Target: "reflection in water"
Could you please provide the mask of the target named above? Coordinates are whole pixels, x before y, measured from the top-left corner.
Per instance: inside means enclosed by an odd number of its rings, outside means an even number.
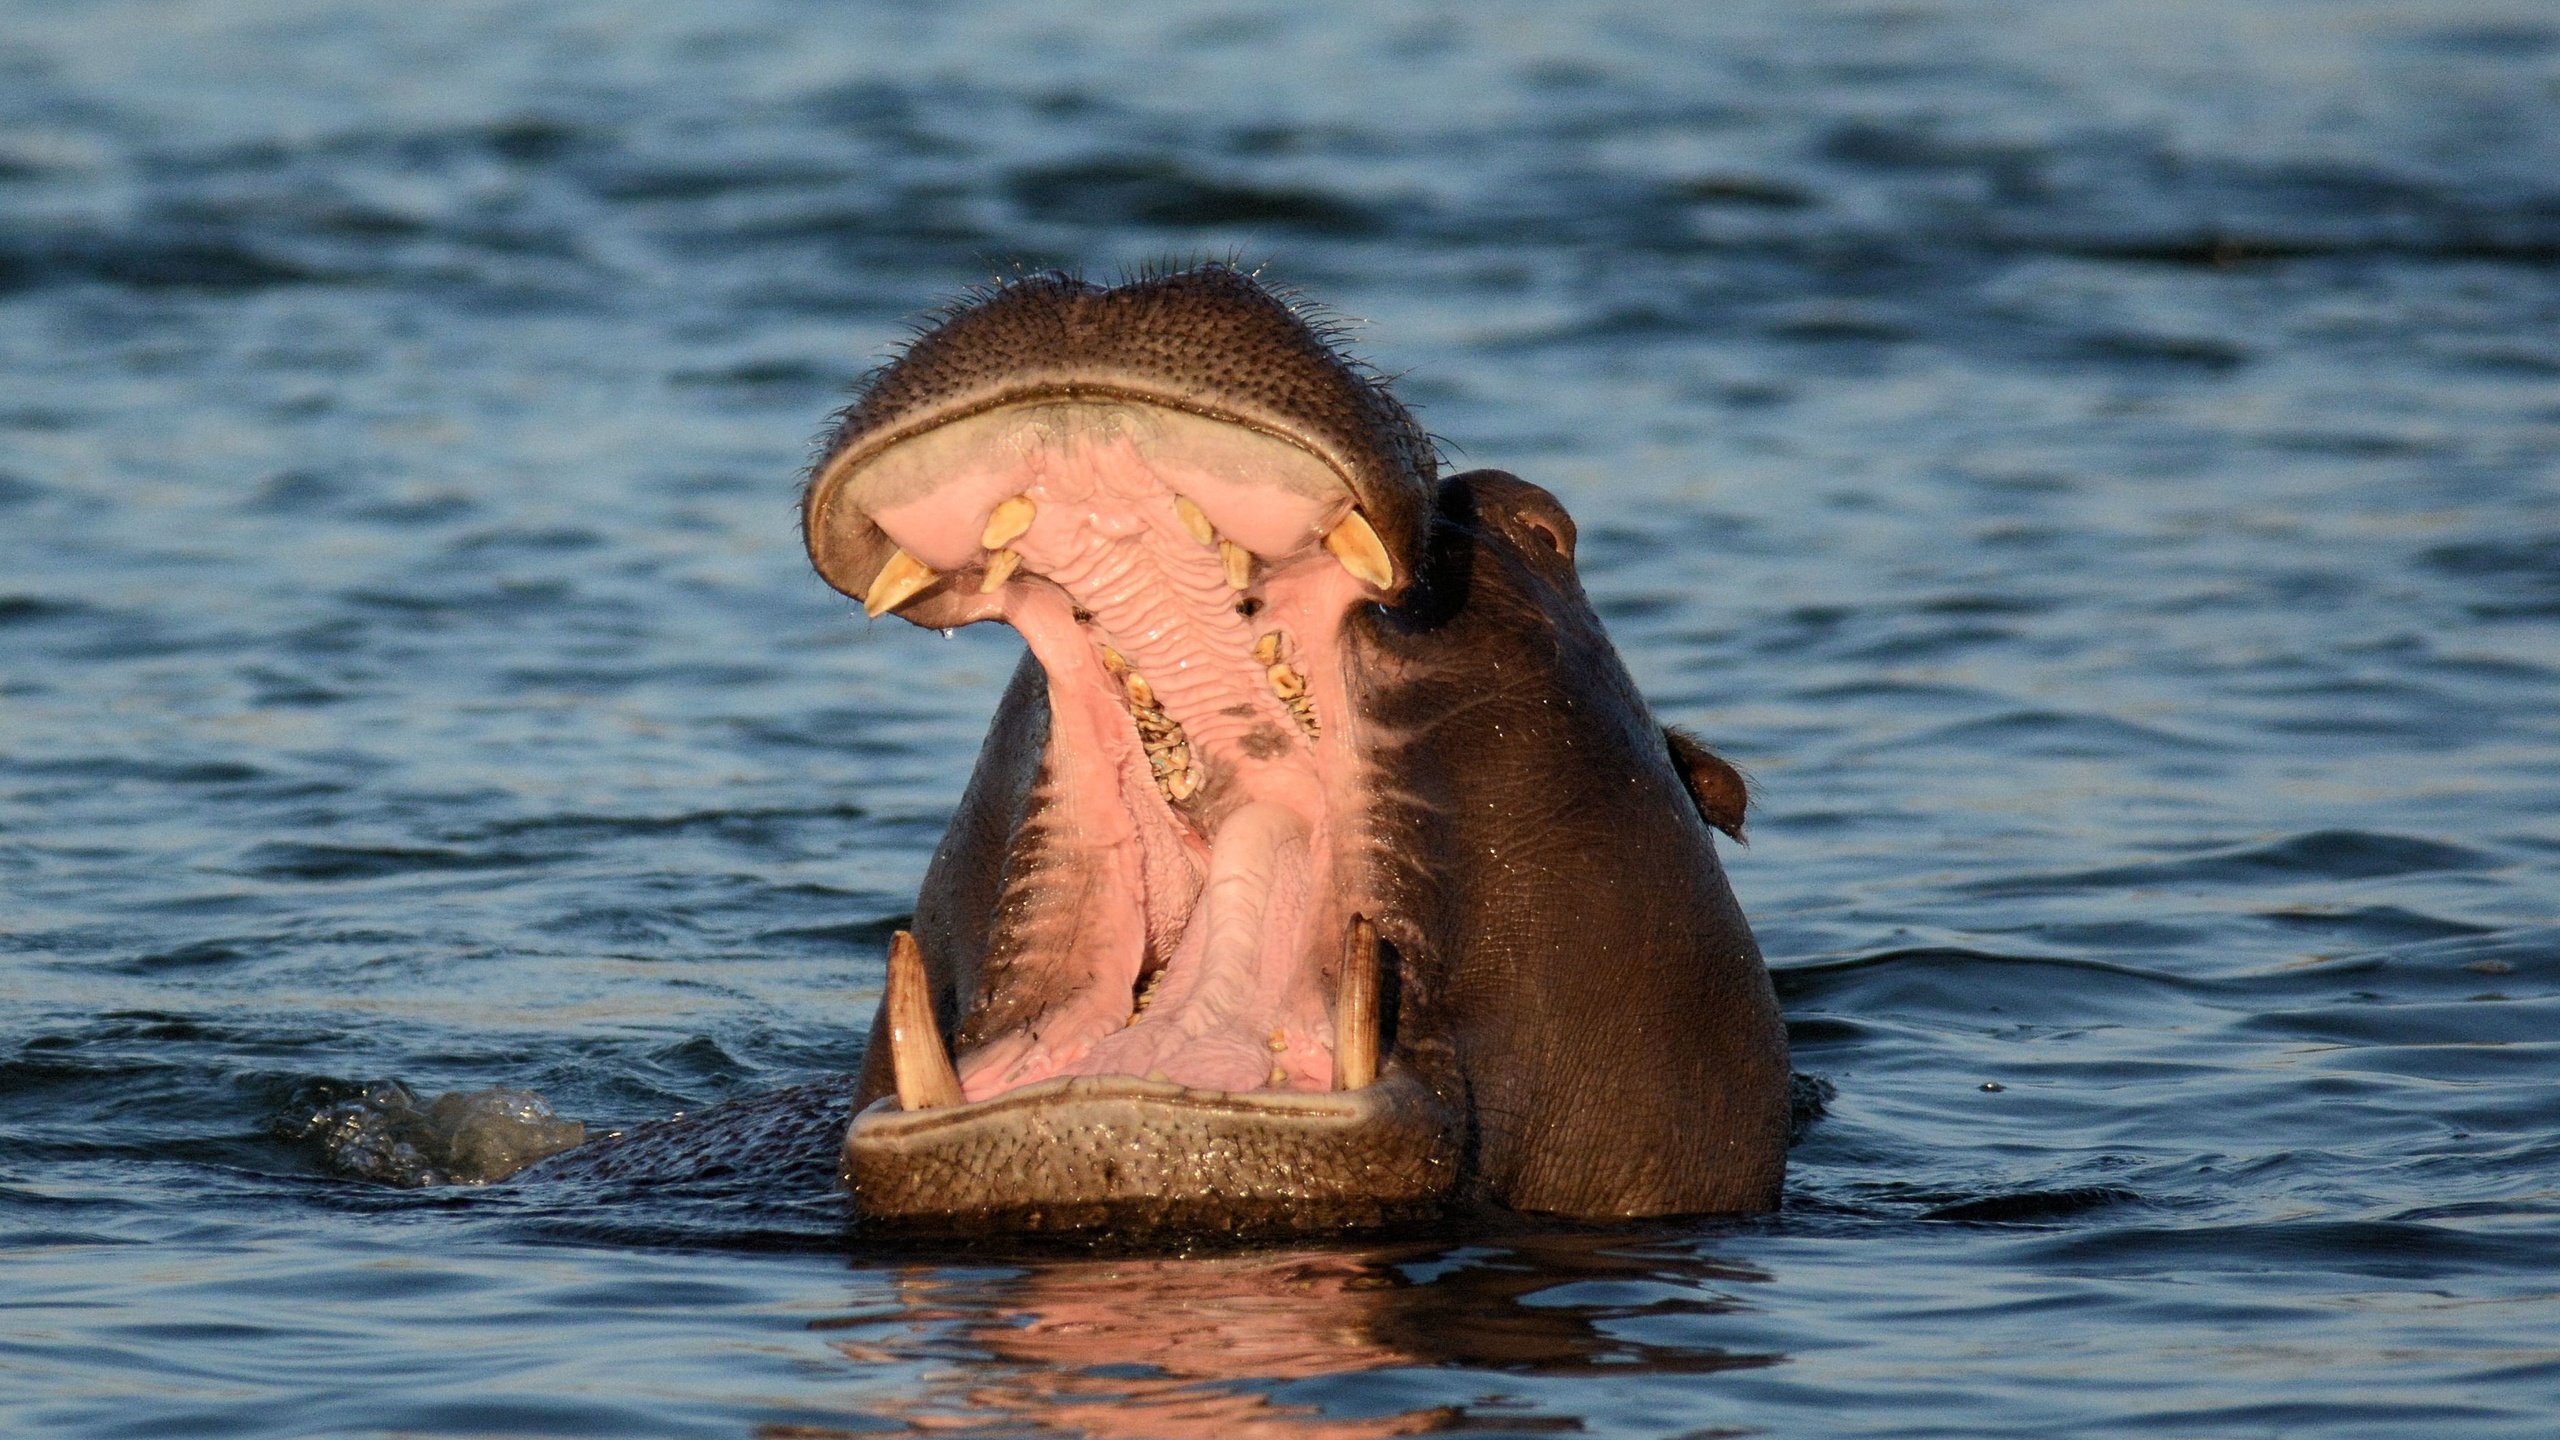
[[[1363,1416],[1272,1392],[1288,1382],[1408,1367],[1479,1369],[1508,1375],[1699,1374],[1777,1364],[1783,1355],[1726,1351],[1685,1337],[1671,1346],[1630,1335],[1648,1319],[1722,1314],[1745,1308],[1732,1286],[1767,1281],[1765,1274],[1622,1234],[1550,1236],[1455,1248],[1427,1243],[1195,1256],[1050,1259],[1005,1272],[920,1267],[900,1275],[901,1313],[818,1320],[835,1350],[858,1365],[922,1366],[920,1389],[877,1413],[920,1429],[957,1434],[1017,1434],[1026,1429],[1101,1437],[1288,1436],[1296,1440],[1418,1434],[1452,1427],[1552,1430],[1556,1420],[1447,1406]],[[768,1440],[863,1432],[791,1428],[759,1432]]]

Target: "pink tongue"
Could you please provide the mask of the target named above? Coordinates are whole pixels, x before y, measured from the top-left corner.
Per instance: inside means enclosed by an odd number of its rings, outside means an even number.
[[[1214,837],[1200,915],[1157,982],[1154,997],[1139,1022],[1097,1044],[1067,1073],[1156,1075],[1200,1090],[1246,1091],[1271,1087],[1276,1069],[1280,1088],[1324,1090],[1331,1082],[1322,1001],[1300,970],[1308,898],[1309,858],[1305,824],[1282,804],[1247,802],[1225,818]]]

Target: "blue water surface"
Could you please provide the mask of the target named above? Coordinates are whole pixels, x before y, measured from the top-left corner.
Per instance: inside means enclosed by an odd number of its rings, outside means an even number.
[[[2532,0],[1170,5],[11,0],[0,8],[0,1432],[60,1436],[1330,1436],[1578,1431],[1603,1436],[2548,1436],[2560,1403],[2560,15]],[[934,1255],[849,1246],[824,1185],[739,1210],[643,1200],[584,1214],[517,1187],[393,1189],[341,1177],[294,1126],[364,1084],[525,1089],[606,1130],[854,1067],[882,968],[1019,642],[864,623],[800,558],[794,492],[821,417],[931,302],[1011,268],[1233,256],[1334,305],[1461,465],[1503,465],[1555,489],[1580,519],[1585,582],[1661,716],[1696,729],[1756,777],[1753,843],[1726,859],[1775,968],[1808,1089],[1827,1089],[1776,1218],[1165,1255]]]

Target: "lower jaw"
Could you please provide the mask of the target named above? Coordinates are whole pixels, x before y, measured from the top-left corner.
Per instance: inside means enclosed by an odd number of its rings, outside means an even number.
[[[1064,1232],[1260,1234],[1339,1230],[1412,1221],[1436,1213],[1456,1188],[1463,1140],[1455,1110],[1411,1073],[1393,1068],[1359,1090],[1225,1093],[1126,1076],[1062,1077],[973,1103],[909,1111],[887,1096],[855,1116],[842,1151],[841,1172],[863,1226],[921,1233]]]

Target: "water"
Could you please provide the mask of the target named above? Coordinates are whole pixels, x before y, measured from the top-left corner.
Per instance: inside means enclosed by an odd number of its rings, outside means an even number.
[[[2560,22],[2533,2],[1175,7],[15,2],[0,17],[0,1430],[59,1436],[1173,1434],[2532,1436],[2560,1404],[2560,135]],[[1585,579],[1649,696],[1756,775],[1754,844],[1727,856],[1828,1109],[1796,1148],[1785,1213],[1756,1222],[1447,1237],[1179,1257],[847,1252],[818,1158],[764,1193],[625,1195],[375,1187],[332,1177],[294,1124],[370,1085],[529,1091],[605,1130],[850,1069],[899,923],[1016,648],[1011,636],[867,626],[804,570],[793,483],[821,417],[923,304],[1004,267],[1234,254],[1337,305],[1462,464],[1503,464],[1555,488],[1582,521]]]

